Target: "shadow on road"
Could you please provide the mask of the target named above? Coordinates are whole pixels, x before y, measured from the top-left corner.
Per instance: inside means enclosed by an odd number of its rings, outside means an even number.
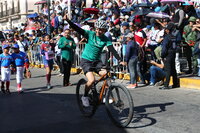
[[[167,102],[169,103],[153,104],[145,105],[134,107],[135,114],[131,125],[130,124],[129,128],[141,128],[149,126],[156,124],[157,120],[151,117],[150,116],[150,115],[159,113],[167,111],[166,108],[166,106],[169,106],[175,104],[172,102]],[[159,108],[159,110],[158,111],[150,112],[149,112],[146,110],[151,108]]]
[[[1,106],[0,113],[0,133],[109,133],[113,132],[120,133],[127,133],[126,129],[116,127],[110,120],[107,116],[105,109],[100,106],[95,115],[91,119],[83,117],[80,112],[77,104],[75,94],[61,94],[45,92],[38,93],[34,92],[26,92],[20,95],[14,91],[11,95],[6,95],[0,94],[0,108]],[[39,88],[33,88],[36,89],[41,89]]]
[[[89,133],[87,132],[96,133],[109,133],[113,132],[120,133],[127,133],[126,129],[119,128],[114,125],[107,116],[105,108],[103,110],[101,105],[91,120],[82,116],[78,108],[75,95],[75,89],[73,94],[63,94],[51,93],[46,90],[46,86],[43,87],[33,88],[27,89],[25,93],[21,95],[14,93],[10,95],[4,95],[0,94],[0,121],[1,128],[0,129],[0,133]],[[158,121],[150,115],[160,113],[166,111],[166,106],[174,105],[173,101],[168,103],[153,104],[138,106],[134,107],[135,114],[133,120],[128,128],[137,129],[153,125]],[[61,84],[52,87],[57,89],[62,88]],[[160,109],[157,111],[148,111],[152,108],[154,110],[155,107]]]

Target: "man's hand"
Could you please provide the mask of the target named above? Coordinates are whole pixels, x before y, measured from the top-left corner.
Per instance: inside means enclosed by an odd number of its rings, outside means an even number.
[[[53,43],[54,43],[53,39],[52,39],[48,42]]]
[[[153,65],[155,65],[156,62],[152,60],[150,60],[150,63]]]
[[[192,31],[195,31],[196,29],[196,27],[194,27],[193,26]]]
[[[120,62],[120,65],[124,65],[123,66],[127,65],[127,62]]]
[[[69,43],[69,44],[71,47],[73,43],[72,42],[71,40]]]

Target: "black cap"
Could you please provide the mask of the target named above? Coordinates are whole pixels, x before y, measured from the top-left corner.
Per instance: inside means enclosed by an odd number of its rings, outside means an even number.
[[[172,31],[175,27],[174,23],[169,23],[166,28],[167,29],[170,31]]]

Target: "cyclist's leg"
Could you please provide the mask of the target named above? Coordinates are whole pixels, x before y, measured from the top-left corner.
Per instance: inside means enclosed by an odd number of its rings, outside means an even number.
[[[85,92],[84,96],[87,96],[90,89],[95,81],[95,78],[93,72],[87,72],[86,75],[87,80],[88,80],[85,86]]]

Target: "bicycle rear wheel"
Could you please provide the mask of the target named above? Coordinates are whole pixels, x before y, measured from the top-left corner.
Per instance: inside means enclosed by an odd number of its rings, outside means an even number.
[[[82,103],[81,97],[84,95],[85,89],[85,85],[87,81],[86,80],[82,78],[82,80],[81,78],[77,84],[76,91],[77,102],[80,110],[82,114],[86,117],[92,117],[96,111],[97,107],[97,101],[96,103],[95,98],[97,98],[97,95],[96,90],[92,89],[88,92],[90,93],[88,93],[90,106],[88,107],[84,107]]]
[[[130,93],[127,89],[127,88],[119,84],[114,83],[113,82],[109,88],[108,92],[106,94],[106,103],[105,101],[106,108],[108,115],[114,123],[116,125],[120,127],[126,127],[131,121],[133,117],[133,106],[134,108],[132,97]]]

